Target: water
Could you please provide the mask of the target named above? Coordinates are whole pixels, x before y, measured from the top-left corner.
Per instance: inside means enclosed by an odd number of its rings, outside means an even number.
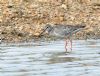
[[[64,41],[60,41],[44,42],[35,42],[29,43],[11,44],[0,44],[0,76],[100,76],[100,40],[74,40],[73,43],[73,51],[71,53],[67,54],[65,52],[64,45]]]

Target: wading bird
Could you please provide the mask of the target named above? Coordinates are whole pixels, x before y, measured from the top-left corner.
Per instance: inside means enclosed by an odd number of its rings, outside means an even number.
[[[69,41],[70,43],[71,49],[72,51],[72,39],[71,38],[73,34],[75,34],[80,31],[87,26],[84,24],[79,24],[72,26],[74,25],[66,25],[60,24],[56,24],[53,26],[49,24],[47,24],[43,29],[43,30],[41,34],[41,36],[44,32],[47,33],[49,34],[47,35],[53,36],[62,37],[66,39],[65,48],[67,53],[69,51],[67,50],[68,48],[67,49],[68,43]]]

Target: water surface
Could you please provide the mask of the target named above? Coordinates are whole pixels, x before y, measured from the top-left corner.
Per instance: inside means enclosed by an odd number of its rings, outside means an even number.
[[[100,76],[100,40],[74,40],[73,43],[73,51],[70,53],[65,53],[64,45],[64,41],[60,41],[42,42],[33,42],[29,43],[11,44],[0,44],[0,76]]]

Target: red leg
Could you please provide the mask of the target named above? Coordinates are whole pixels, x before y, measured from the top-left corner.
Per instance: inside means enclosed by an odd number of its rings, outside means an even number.
[[[70,46],[71,52],[72,50],[72,39],[67,39],[65,45],[66,52],[68,52],[68,46]],[[67,44],[69,43],[70,45]]]
[[[72,50],[72,39],[70,40],[71,46],[71,52]]]
[[[66,53],[67,51],[67,47],[68,41],[66,39],[65,45]]]

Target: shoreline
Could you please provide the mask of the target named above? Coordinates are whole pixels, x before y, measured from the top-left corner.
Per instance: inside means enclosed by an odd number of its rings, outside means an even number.
[[[0,44],[5,43],[26,43],[38,41],[44,41],[42,42],[47,41],[51,41],[64,40],[68,38],[64,38],[54,37],[47,37],[37,38],[33,37],[35,38],[28,38],[30,39],[23,38],[19,40],[20,39],[14,40],[15,39],[11,40],[2,40],[1,39]],[[89,38],[83,37],[78,37],[72,36],[72,40],[99,40],[100,38],[95,38],[97,37],[93,38]],[[25,39],[26,39],[26,40],[25,41]]]

